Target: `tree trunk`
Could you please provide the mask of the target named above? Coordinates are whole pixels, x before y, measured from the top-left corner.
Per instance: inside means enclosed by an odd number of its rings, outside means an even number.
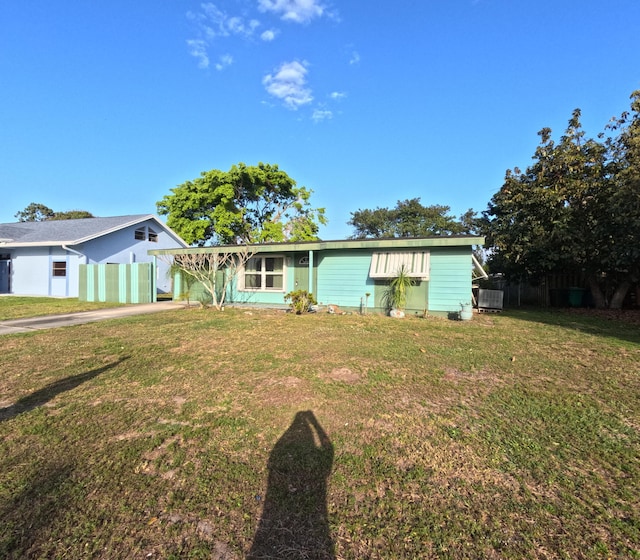
[[[631,285],[631,281],[628,279],[624,279],[617,288],[613,295],[611,299],[610,306],[611,309],[621,309],[623,303],[627,293]]]
[[[595,276],[589,275],[588,281],[592,297],[596,308],[599,309],[605,309],[607,306],[605,297],[603,292]]]

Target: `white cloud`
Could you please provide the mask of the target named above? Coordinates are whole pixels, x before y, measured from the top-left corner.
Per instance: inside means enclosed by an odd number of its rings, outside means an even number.
[[[268,42],[273,41],[278,33],[278,31],[276,30],[270,29],[263,32],[260,37],[263,41]]]
[[[257,19],[249,19],[238,16],[231,16],[211,2],[201,4],[199,12],[187,11],[187,18],[196,24],[197,38],[186,41],[190,48],[190,54],[199,60],[198,66],[202,68],[209,68],[209,63],[208,49],[216,39],[231,37],[240,37],[248,40],[254,35],[261,24]],[[231,63],[221,57],[220,62],[216,65],[216,69],[227,66]]]
[[[226,21],[226,27],[231,34],[238,35],[242,35],[247,37],[252,36],[256,28],[260,26],[260,22],[258,20],[252,19],[247,22],[244,21],[243,18],[237,17],[229,17]]]
[[[212,39],[219,37],[226,37],[234,35],[238,35],[246,37],[250,37],[260,25],[259,21],[255,19],[246,20],[245,18],[237,16],[231,16],[212,3],[201,3],[202,12],[196,14],[188,13],[188,17],[197,22],[201,30],[207,38]]]
[[[233,63],[233,58],[230,54],[226,54],[219,57],[218,62],[215,66],[216,70],[220,71],[229,66]]]
[[[351,54],[351,56],[349,62],[350,65],[358,64],[360,61],[360,56],[358,52],[357,51],[353,51]]]
[[[312,91],[306,85],[306,75],[308,71],[305,62],[292,61],[283,63],[273,74],[269,74],[264,77],[262,82],[269,94],[281,100],[287,108],[294,110],[313,101]]]
[[[348,95],[344,92],[333,91],[329,96],[331,99],[336,100],[340,100],[346,97]]]
[[[314,122],[319,122],[327,119],[331,119],[333,116],[333,112],[329,110],[319,109],[315,109],[313,112],[312,117],[311,117]]]
[[[205,41],[201,40],[187,40],[187,44],[191,55],[198,59],[198,67],[203,68],[209,68],[209,58],[207,52],[207,45]]]
[[[201,4],[202,12],[192,17],[200,26],[206,37],[211,38],[222,36],[228,36],[229,32],[226,24],[228,17],[225,13],[212,3]]]
[[[261,12],[272,12],[280,15],[281,19],[298,23],[307,23],[317,17],[321,17],[325,12],[325,6],[318,0],[258,0],[258,7]]]

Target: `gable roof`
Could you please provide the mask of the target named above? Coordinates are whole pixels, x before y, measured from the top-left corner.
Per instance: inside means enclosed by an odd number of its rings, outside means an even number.
[[[148,220],[152,220],[157,223],[158,227],[166,231],[180,244],[185,248],[189,245],[183,240],[154,215],[150,214],[109,217],[104,217],[64,220],[51,220],[36,222],[24,222],[0,224],[0,247],[43,246],[54,246],[77,245]]]

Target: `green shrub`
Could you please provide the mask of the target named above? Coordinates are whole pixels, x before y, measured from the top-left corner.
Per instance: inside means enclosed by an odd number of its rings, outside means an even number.
[[[284,298],[285,302],[289,302],[290,308],[297,314],[301,314],[309,311],[311,306],[317,304],[317,302],[312,294],[305,290],[296,290],[285,294]]]

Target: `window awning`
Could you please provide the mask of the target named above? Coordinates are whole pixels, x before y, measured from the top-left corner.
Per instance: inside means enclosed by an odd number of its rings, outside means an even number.
[[[399,252],[393,251],[391,252],[373,252],[372,257],[369,275],[372,278],[391,278],[397,276],[399,270],[404,266],[405,270],[410,277],[416,278],[429,279],[429,251]]]

